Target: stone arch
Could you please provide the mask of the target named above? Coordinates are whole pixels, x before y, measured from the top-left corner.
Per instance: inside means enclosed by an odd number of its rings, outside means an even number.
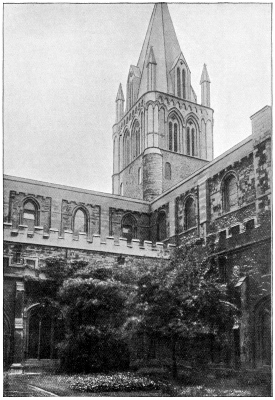
[[[87,235],[89,232],[89,227],[90,223],[89,212],[87,208],[83,205],[78,205],[73,209],[72,216],[72,231],[76,234],[78,234],[80,232],[85,232]],[[76,221],[76,215],[80,210],[83,214],[84,219],[83,222],[83,226],[84,230],[82,231],[78,229],[78,226],[81,221]]]
[[[64,321],[62,312],[56,307],[46,302],[44,303],[37,303],[32,305],[25,310],[26,324],[26,358],[35,359],[58,359],[57,345],[62,339],[64,335]]]
[[[40,205],[38,201],[32,196],[26,196],[22,202],[22,208],[20,213],[20,217],[19,219],[21,224],[26,225],[28,225],[29,228],[33,230],[35,226],[39,226],[40,220]],[[33,206],[28,208],[28,202],[31,206]]]

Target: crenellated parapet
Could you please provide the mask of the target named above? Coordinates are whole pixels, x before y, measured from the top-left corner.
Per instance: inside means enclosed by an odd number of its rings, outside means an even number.
[[[17,229],[12,228],[12,224],[5,222],[4,225],[4,240],[8,242],[30,244],[63,248],[75,250],[79,249],[93,252],[103,252],[108,253],[157,258],[164,258],[169,259],[171,250],[176,246],[169,244],[165,248],[163,243],[159,242],[153,245],[151,241],[144,241],[142,246],[137,238],[128,243],[126,238],[121,238],[117,241],[115,241],[114,237],[108,237],[102,242],[100,235],[95,234],[92,236],[92,240],[88,239],[86,233],[80,233],[76,237],[71,230],[65,230],[61,237],[58,229],[49,228],[49,232],[45,232],[42,226],[36,226],[33,231],[29,231],[27,225],[19,225]]]

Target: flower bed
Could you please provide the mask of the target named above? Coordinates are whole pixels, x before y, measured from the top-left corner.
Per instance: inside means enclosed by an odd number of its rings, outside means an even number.
[[[160,389],[159,385],[155,382],[146,377],[138,376],[132,373],[117,373],[113,374],[103,374],[89,375],[79,376],[71,378],[70,388],[77,391],[86,392],[113,392],[122,391],[126,392],[135,391],[145,391],[156,390]]]

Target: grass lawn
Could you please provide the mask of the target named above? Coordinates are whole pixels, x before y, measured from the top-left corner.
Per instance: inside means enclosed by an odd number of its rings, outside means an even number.
[[[213,379],[208,381],[204,380],[203,384],[181,384],[177,382],[171,382],[164,390],[128,391],[118,391],[98,392],[94,393],[90,392],[82,392],[70,389],[70,384],[76,381],[81,376],[59,375],[42,375],[25,375],[9,376],[9,380],[12,385],[21,384],[32,385],[53,393],[59,396],[74,397],[98,397],[102,396],[119,397],[146,397],[176,396],[185,397],[215,397],[219,396],[228,397],[236,397],[251,396],[255,397],[264,396],[271,396],[270,389],[266,386],[240,385],[236,379]],[[94,378],[94,375],[83,375],[84,379]]]

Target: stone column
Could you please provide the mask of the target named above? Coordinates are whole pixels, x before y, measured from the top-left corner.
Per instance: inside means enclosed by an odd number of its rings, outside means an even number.
[[[24,293],[25,289],[24,286],[24,282],[20,281],[17,281],[16,284],[15,307],[15,312],[14,335],[14,347],[13,364],[11,365],[11,369],[13,373],[22,373],[23,366],[22,364],[23,360],[24,348],[24,343],[23,320],[24,298]]]

